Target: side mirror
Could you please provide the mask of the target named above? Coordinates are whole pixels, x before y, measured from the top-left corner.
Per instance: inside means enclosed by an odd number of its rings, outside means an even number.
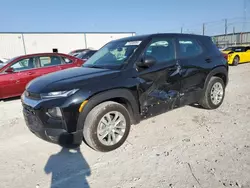
[[[4,72],[9,73],[13,73],[14,71],[14,69],[10,67]]]
[[[138,62],[137,61],[136,65],[141,68],[147,68],[151,67],[155,64],[156,64],[157,61],[154,57],[150,56],[146,56],[143,60],[144,61]]]

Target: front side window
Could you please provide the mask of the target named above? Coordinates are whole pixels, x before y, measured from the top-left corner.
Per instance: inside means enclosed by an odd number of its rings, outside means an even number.
[[[12,67],[15,72],[26,70],[27,70],[31,69],[36,68],[35,62],[35,58],[31,57],[33,58],[29,58],[23,59],[17,62],[10,66],[11,69]]]
[[[195,57],[201,54],[202,52],[202,48],[197,41],[193,39],[188,39],[189,38],[185,39],[179,39],[178,41],[179,47],[179,51],[180,49],[179,54],[180,58],[184,58]]]
[[[41,56],[43,57],[39,57],[41,67],[47,67],[61,65],[62,63],[60,57],[56,56]]]
[[[173,39],[169,38],[156,38],[155,40],[154,38],[146,49],[144,56],[151,56],[155,58],[157,62],[158,63],[162,63],[176,59],[175,58],[175,50],[174,43]]]
[[[98,67],[102,68],[107,67],[105,68],[119,67],[125,63],[134,53],[138,47],[140,45],[141,41],[114,41],[107,44],[99,50],[92,56],[83,64],[83,67]]]

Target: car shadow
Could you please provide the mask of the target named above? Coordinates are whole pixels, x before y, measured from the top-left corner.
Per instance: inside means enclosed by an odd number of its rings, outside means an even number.
[[[7,102],[18,100],[22,99],[21,98],[20,96],[18,97],[13,97],[5,99],[0,99],[0,101]]]
[[[192,103],[194,104],[190,104],[189,106],[200,109],[203,109],[204,111],[204,109],[201,105],[197,103]]]
[[[90,187],[86,178],[86,177],[91,175],[91,171],[89,166],[82,154],[79,147],[70,149],[71,148],[66,148],[62,147],[62,148],[59,152],[55,154],[50,156],[44,168],[45,173],[47,174],[51,174],[51,182],[50,187],[53,188],[67,188],[71,187],[78,188],[90,188]]]

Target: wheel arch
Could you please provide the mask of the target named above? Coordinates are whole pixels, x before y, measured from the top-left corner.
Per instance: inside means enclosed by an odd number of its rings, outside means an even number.
[[[238,56],[239,60],[240,63],[241,55],[242,54],[236,53],[233,58],[233,60],[236,56],[237,58]]]
[[[203,89],[205,90],[211,78],[215,76],[216,77],[218,77],[222,79],[226,87],[228,83],[228,69],[224,66],[219,66],[221,67],[217,67],[212,70],[207,76],[205,82],[204,87]]]
[[[77,130],[81,130],[83,129],[85,120],[88,114],[95,106],[99,104],[107,101],[111,101],[119,103],[125,106],[129,112],[132,124],[138,124],[140,121],[140,117],[139,106],[137,98],[129,89],[123,88],[118,88],[120,89],[115,89],[104,91],[94,95],[89,98],[87,104],[83,107],[83,111],[79,114],[79,116],[77,124]]]

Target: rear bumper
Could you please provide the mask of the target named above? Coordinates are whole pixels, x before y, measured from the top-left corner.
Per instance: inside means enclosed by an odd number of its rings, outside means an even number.
[[[40,108],[36,109],[35,107],[40,102],[30,99],[29,99],[22,95],[23,114],[26,124],[26,125],[32,133],[33,133],[38,137],[48,142],[57,144],[62,146],[71,145],[71,144],[75,145],[79,145],[81,144],[83,139],[83,135],[82,130],[76,130],[76,125],[70,125],[71,127],[68,126],[66,122],[71,122],[73,121],[66,120],[65,117],[64,118],[55,120],[48,117],[45,112],[44,108]]]

